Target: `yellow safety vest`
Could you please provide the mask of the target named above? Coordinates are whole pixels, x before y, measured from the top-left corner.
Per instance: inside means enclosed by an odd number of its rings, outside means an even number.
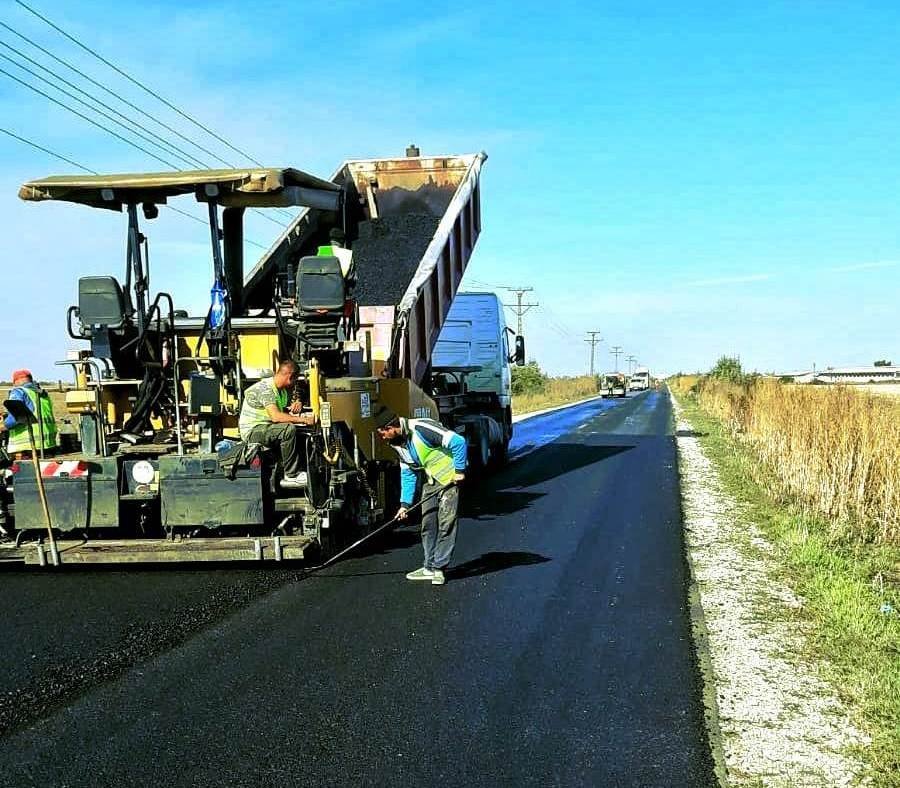
[[[52,449],[58,447],[57,434],[57,429],[51,401],[46,392],[25,386],[19,386],[21,390],[25,392],[30,402],[32,411],[38,420],[32,427],[34,436],[35,448],[45,450]],[[12,454],[31,451],[31,444],[29,438],[27,425],[15,425],[9,432],[8,453]],[[43,445],[40,441],[43,435]]]
[[[451,451],[443,446],[434,447],[430,446],[418,436],[417,432],[413,428],[411,441],[420,463],[416,468],[424,471],[431,482],[444,486],[454,481],[456,471]]]

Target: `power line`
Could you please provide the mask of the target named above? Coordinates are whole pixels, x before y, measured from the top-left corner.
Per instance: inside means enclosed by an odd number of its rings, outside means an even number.
[[[566,339],[572,339],[572,334],[560,322],[556,320],[546,308],[544,304],[542,304],[537,307],[543,314],[546,320],[546,325],[554,331],[560,336]]]
[[[77,116],[133,147],[172,168],[178,170],[177,166],[163,159],[145,148],[97,122],[75,109],[62,102],[38,88],[1,68],[0,69],[0,74],[3,74]]]
[[[38,43],[4,22],[0,21],[0,26],[27,43],[48,57],[64,66],[115,98],[123,104],[133,109],[155,123],[171,132],[181,139],[214,158],[218,162],[234,170],[235,165],[229,162],[158,118],[125,98],[118,93],[89,75],[68,61],[50,51]],[[183,153],[195,162],[199,162],[200,166],[209,169],[209,164],[205,163],[161,137],[154,135],[175,150]],[[264,217],[269,221],[284,227],[288,225],[263,212],[253,209],[257,213]],[[4,43],[3,45],[14,51],[49,72],[46,68]],[[291,219],[295,218],[290,212],[279,208],[277,212]],[[103,104],[99,100],[85,93],[98,103]],[[63,78],[58,75],[53,75],[65,82]],[[251,160],[259,166],[264,166],[252,159]],[[174,169],[179,170],[177,166],[169,164]],[[139,124],[129,119],[129,123]],[[20,68],[25,68],[19,64],[15,64]],[[58,86],[54,86],[56,90],[61,90]],[[99,111],[92,107],[92,111]],[[33,13],[33,9],[27,9]],[[82,92],[81,88],[75,88]]]
[[[4,41],[0,40],[0,45],[11,51],[23,59],[49,74],[59,81],[113,113],[128,123],[146,132],[174,152],[183,156],[182,161],[203,168],[208,168],[207,164],[198,159],[188,152],[165,139],[155,132],[124,114],[94,95],[86,91],[56,72]],[[0,54],[0,56],[13,62],[19,67],[27,71],[25,67],[4,55]],[[49,84],[53,84],[31,71],[28,71],[36,76]],[[60,89],[55,84],[55,88]]]
[[[506,307],[511,309],[517,317],[517,335],[523,336],[523,316],[532,308],[538,307],[539,303],[523,303],[524,294],[533,291],[533,287],[513,287],[503,286],[498,289],[504,289],[516,293],[517,304],[504,304]]]
[[[563,320],[545,303],[541,306],[547,313],[562,329],[569,337],[575,338],[575,332],[571,330],[567,323]]]
[[[586,343],[590,344],[590,376],[593,377],[595,373],[595,349],[596,345],[603,341],[603,337],[599,337],[600,331],[587,331],[589,338],[584,340]]]
[[[163,145],[151,138],[127,126],[121,121],[70,92],[60,87],[31,69],[5,54],[0,53],[0,57],[44,83],[85,107],[143,140],[163,150],[168,155],[172,155]],[[191,165],[191,162],[175,153],[175,157],[187,164]],[[170,165],[177,169],[181,169],[175,165]]]
[[[4,128],[0,128],[0,133],[3,133],[16,140],[32,147],[49,155],[74,166],[83,170],[89,173],[97,175],[97,172],[62,155],[44,147],[32,141],[22,137]]]
[[[98,172],[57,152],[40,145],[33,141],[23,137],[7,129],[0,127],[0,132],[22,143],[53,157],[94,175],[99,175]],[[208,227],[208,222],[201,218],[188,212],[170,205],[165,205],[163,207],[203,225]],[[258,248],[265,249],[266,247],[259,243],[250,239],[245,238],[245,242]]]
[[[613,346],[609,352],[615,356],[615,372],[618,372],[618,360],[619,356],[623,354],[624,352],[620,346]]]
[[[56,55],[41,45],[10,26],[4,22],[0,21],[1,26],[39,51],[77,74],[87,81],[111,95],[125,105],[138,112],[180,138],[213,158],[220,163],[229,168],[234,168],[233,164],[227,161],[148,112],[120,95],[110,88],[95,79],[66,60]]]
[[[85,44],[61,28],[48,18],[20,0],[16,0],[17,4],[32,14],[85,51],[152,96],[193,124],[232,150],[260,167],[264,166],[247,153],[238,148],[198,121],[166,99]]]
[[[545,311],[544,315],[547,319],[546,326],[563,339],[569,339],[570,335],[559,325],[554,321],[551,320]],[[543,306],[537,307],[543,311]]]
[[[175,170],[180,171],[179,167],[140,145],[98,122],[40,89],[0,67],[0,73],[26,87],[50,101],[107,133],[146,154],[152,158]],[[262,211],[254,210],[260,215],[281,227],[285,225]],[[55,87],[55,89],[65,93],[61,88]]]

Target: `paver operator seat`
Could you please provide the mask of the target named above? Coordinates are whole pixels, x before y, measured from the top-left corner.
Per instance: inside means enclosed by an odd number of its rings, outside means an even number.
[[[340,355],[342,339],[349,338],[351,327],[348,322],[354,319],[352,303],[349,299],[348,287],[338,258],[331,256],[306,256],[299,261],[297,280],[296,314],[299,344],[306,349],[301,355],[308,357],[310,353],[319,355],[324,351],[333,351],[336,357]]]
[[[133,310],[124,291],[117,279],[112,276],[90,276],[80,278],[78,284],[78,305],[69,308],[69,333],[72,338],[89,340],[91,344],[91,356],[106,360],[118,371],[121,364],[120,351],[123,345],[136,336],[136,330],[131,317]],[[77,318],[78,326],[73,328],[72,317]]]

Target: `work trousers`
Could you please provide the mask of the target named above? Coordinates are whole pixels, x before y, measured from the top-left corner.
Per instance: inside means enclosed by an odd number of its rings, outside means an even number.
[[[295,476],[303,469],[302,465],[303,459],[300,452],[305,436],[299,434],[295,425],[286,423],[270,423],[254,426],[248,436],[246,443],[257,443],[272,449],[279,448],[284,476]]]
[[[459,490],[456,485],[445,488],[438,484],[426,483],[422,491],[422,498],[425,499],[441,490],[440,494],[425,503],[422,508],[421,527],[421,534],[424,552],[424,567],[430,569],[444,569],[450,564],[455,545],[457,530]]]

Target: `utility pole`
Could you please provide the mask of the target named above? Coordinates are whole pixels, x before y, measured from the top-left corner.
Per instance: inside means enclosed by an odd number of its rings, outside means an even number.
[[[594,377],[595,371],[595,346],[601,342],[603,338],[597,336],[601,333],[598,331],[588,331],[589,339],[583,340],[590,345],[590,376]]]
[[[624,351],[622,350],[621,346],[613,346],[609,352],[615,356],[615,371],[618,372],[618,357],[623,354]]]
[[[633,355],[629,355],[626,359],[629,365],[629,377],[633,373],[632,364],[634,364],[636,369],[637,358]]]
[[[520,337],[524,334],[523,329],[523,316],[532,308],[538,307],[539,303],[523,303],[523,298],[526,293],[534,291],[532,287],[502,287],[499,289],[503,289],[516,293],[517,304],[504,304],[504,306],[511,309],[517,317],[517,333]]]

